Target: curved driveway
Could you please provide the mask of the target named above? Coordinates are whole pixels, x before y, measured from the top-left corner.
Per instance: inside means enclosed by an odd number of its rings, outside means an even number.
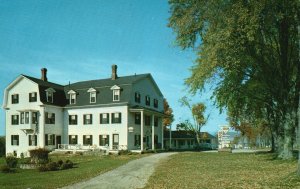
[[[113,170],[100,175],[93,178],[89,180],[65,187],[62,189],[85,189],[83,188],[90,189],[119,189],[124,188],[128,189],[141,188],[145,187],[149,177],[151,176],[155,169],[155,167],[160,161],[165,159],[171,155],[176,153],[159,153],[132,161],[124,165]]]

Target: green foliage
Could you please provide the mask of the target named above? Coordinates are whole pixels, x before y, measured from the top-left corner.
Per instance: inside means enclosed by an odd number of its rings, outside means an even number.
[[[48,158],[49,151],[45,149],[41,148],[38,149],[30,150],[30,155],[32,163],[41,164],[43,164],[48,163],[49,159]]]
[[[5,158],[7,166],[10,168],[16,168],[17,167],[18,159],[14,156],[8,156]]]
[[[3,173],[8,173],[12,172],[11,166],[10,168],[8,165],[3,165],[0,167],[0,171]]]
[[[47,169],[50,171],[55,171],[59,169],[59,164],[56,162],[49,162],[47,165]]]
[[[5,136],[0,136],[0,157],[4,156],[5,155],[6,147],[5,140]]]
[[[60,168],[63,170],[68,169],[74,168],[73,167],[74,165],[72,161],[68,160],[66,162],[62,164]]]
[[[216,1],[194,0],[188,1],[170,0],[170,12],[169,25],[177,35],[176,41],[183,49],[194,48],[197,52],[198,57],[191,69],[191,76],[185,81],[192,93],[203,92],[206,84],[210,85],[214,92],[212,97],[219,108],[228,110],[230,122],[235,128],[239,129],[242,122],[256,127],[259,121],[268,122],[263,126],[272,131],[273,138],[277,139],[283,137],[286,143],[291,142],[288,137],[296,138],[293,133],[297,122],[296,114],[299,99],[300,81],[299,44],[300,2],[296,0],[286,1]]]
[[[39,166],[38,169],[39,172],[44,172],[49,171],[47,165],[45,164],[43,164]]]

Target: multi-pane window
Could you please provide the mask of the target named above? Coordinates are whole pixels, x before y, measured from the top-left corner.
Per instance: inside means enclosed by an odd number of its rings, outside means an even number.
[[[115,113],[112,113],[112,118],[111,123],[121,123],[121,113],[119,112]]]
[[[78,144],[78,136],[76,135],[69,135],[69,144],[74,144],[72,145]]]
[[[86,124],[92,124],[92,114],[87,114],[83,115],[83,123]]]
[[[29,146],[37,146],[37,135],[28,135],[28,139],[29,143],[28,142]]]
[[[151,124],[151,116],[145,115],[145,124],[146,126],[150,126]]]
[[[38,116],[37,112],[32,112],[32,122],[33,124],[37,124],[38,122],[37,116]]]
[[[135,93],[135,102],[140,103],[141,96],[140,93],[136,92]]]
[[[109,146],[109,135],[99,135],[99,146]]]
[[[109,113],[101,113],[100,116],[100,124],[109,124]]]
[[[134,140],[134,146],[140,146],[141,144],[141,135],[135,135]]]
[[[157,108],[158,108],[158,100],[156,99],[154,99],[153,104],[154,102],[154,107]]]
[[[53,103],[53,92],[49,91],[47,91],[46,94],[47,102]]]
[[[45,145],[47,146],[51,145],[55,145],[55,135],[53,134],[45,134]]]
[[[147,95],[145,98],[145,104],[148,106],[150,106],[150,97]]]
[[[45,124],[55,124],[55,113],[51,113],[47,112],[45,114]]]
[[[29,112],[25,112],[25,124],[29,124]]]
[[[135,113],[135,124],[136,124],[140,125],[141,123],[141,114],[139,113]]]
[[[90,92],[90,103],[96,103],[96,92]]]
[[[37,100],[37,93],[35,92],[31,92],[33,93],[29,93],[29,102],[36,102]]]
[[[113,101],[120,101],[120,90],[113,90]]]
[[[18,146],[19,144],[19,135],[11,135],[11,145],[15,145]]]
[[[69,115],[69,125],[77,125],[77,115]]]
[[[154,119],[154,126],[157,127],[158,127],[159,118],[155,116]]]
[[[14,125],[18,125],[19,123],[19,115],[12,115],[11,118],[11,124]]]
[[[25,114],[24,112],[21,112],[20,116],[21,115],[20,123],[23,124],[24,124]]]
[[[10,96],[12,97],[11,98],[12,104],[18,104],[19,102],[19,94],[14,94]]]
[[[83,135],[83,145],[92,145],[92,135]]]
[[[71,93],[70,96],[70,104],[76,104],[76,93]]]

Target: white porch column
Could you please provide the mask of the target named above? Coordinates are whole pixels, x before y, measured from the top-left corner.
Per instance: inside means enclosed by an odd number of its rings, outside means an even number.
[[[154,115],[152,114],[151,118],[152,116],[152,150],[156,149],[155,148],[154,143]]]
[[[144,126],[144,113],[142,109],[141,114],[141,151],[145,150],[144,149],[143,143],[145,142],[143,140],[144,134],[143,130]]]
[[[39,129],[38,130],[38,141],[39,145],[41,148],[45,148],[45,107],[41,107],[41,108],[38,124]]]

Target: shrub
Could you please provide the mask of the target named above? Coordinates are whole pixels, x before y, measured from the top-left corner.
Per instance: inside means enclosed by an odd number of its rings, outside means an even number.
[[[4,173],[10,173],[11,172],[11,168],[7,165],[2,165],[0,168],[1,172]]]
[[[6,137],[2,136],[0,138],[0,157],[1,157],[5,155],[6,147],[5,142],[5,138]]]
[[[55,162],[51,162],[47,164],[47,167],[49,171],[55,171],[59,169],[59,164]]]
[[[49,162],[48,155],[50,151],[47,150],[42,148],[41,148],[37,149],[31,150],[28,152],[30,152],[31,162],[33,163],[40,164],[44,164]]]
[[[40,172],[44,172],[48,171],[48,167],[44,164],[42,165],[39,167],[38,168],[39,173]]]
[[[61,160],[60,160],[57,162],[59,166],[62,166],[63,163],[65,163]]]
[[[6,163],[9,168],[16,168],[17,167],[18,159],[16,157],[12,156],[8,156],[4,159],[6,159]]]
[[[63,170],[73,168],[73,164],[74,165],[72,161],[68,160],[66,162],[62,164],[61,169]]]

